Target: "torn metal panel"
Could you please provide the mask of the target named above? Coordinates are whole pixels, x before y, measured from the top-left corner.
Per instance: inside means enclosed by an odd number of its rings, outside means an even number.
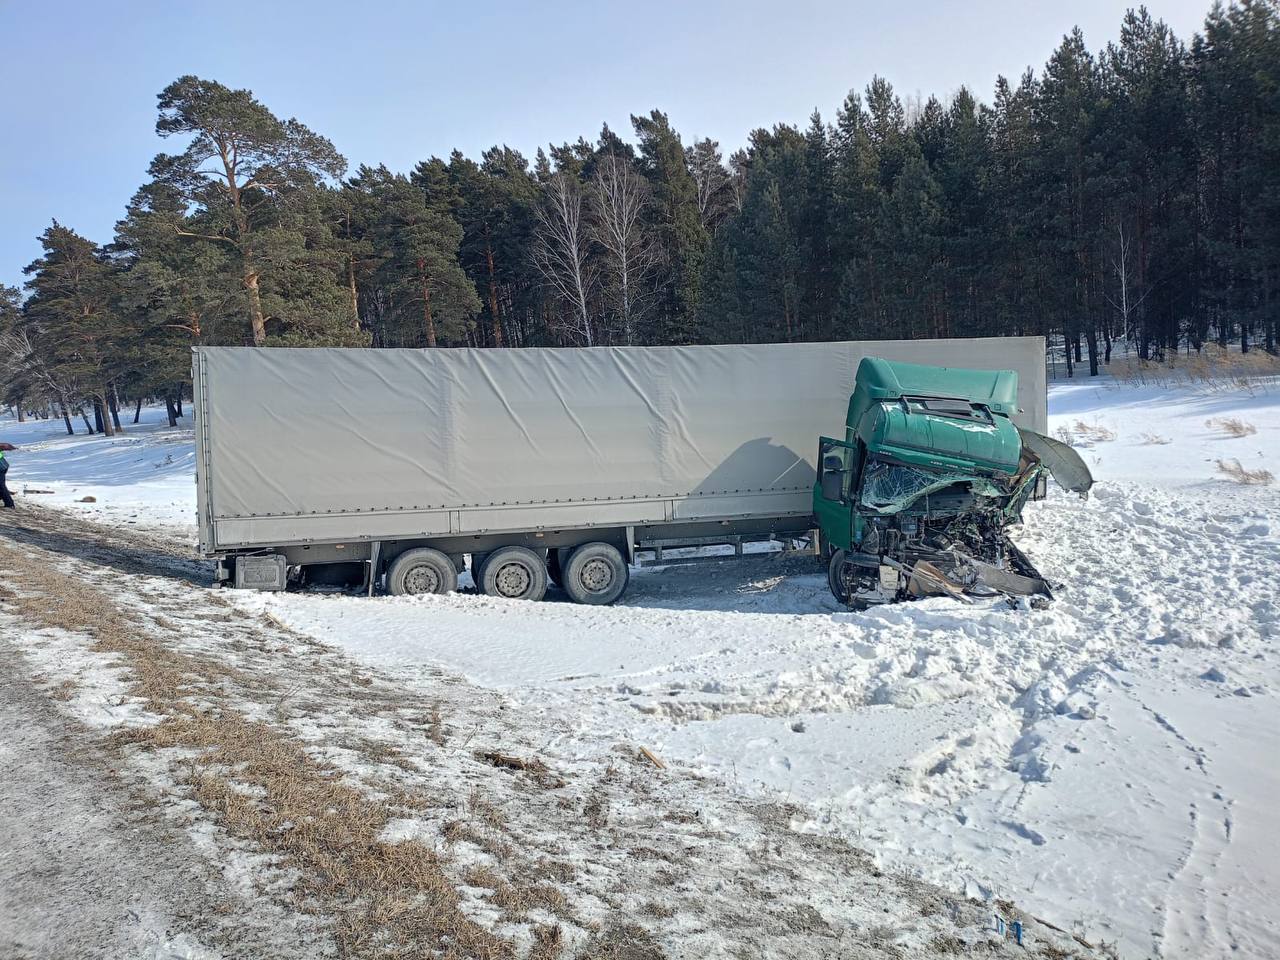
[[[1067,491],[1087,494],[1094,482],[1090,471],[1077,451],[1065,443],[1021,426],[1019,431],[1024,447],[1032,452],[1049,471],[1055,480]]]

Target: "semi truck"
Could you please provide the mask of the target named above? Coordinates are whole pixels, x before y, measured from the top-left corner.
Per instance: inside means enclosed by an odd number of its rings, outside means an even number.
[[[608,604],[622,596],[637,556],[659,556],[672,549],[729,545],[737,556],[751,542],[807,540],[831,510],[815,506],[826,478],[819,438],[841,435],[857,446],[846,422],[863,358],[1016,373],[990,412],[1040,435],[1047,429],[1047,396],[1043,337],[966,339],[709,346],[410,350],[198,347],[193,352],[199,545],[202,555],[216,560],[216,579],[237,587],[278,590],[292,583],[354,582],[394,594],[448,593],[467,569],[480,592],[513,599],[541,599],[553,582],[577,603]],[[828,532],[829,552],[863,556],[848,533]],[[841,476],[847,492],[855,477],[851,460]],[[840,574],[846,596],[852,575]]]
[[[1065,489],[1086,496],[1094,480],[1082,459],[1070,446],[1016,422],[1018,374],[1014,370],[988,371],[892,362],[881,358],[864,358],[859,366],[842,439],[821,437],[817,459],[820,471],[814,490],[814,512],[829,556],[828,579],[833,595],[847,605],[860,607],[937,594],[964,600],[973,594],[1033,597],[1033,603],[1053,598],[1049,585],[1008,535],[1009,526],[1021,522],[1023,508],[1049,474]]]

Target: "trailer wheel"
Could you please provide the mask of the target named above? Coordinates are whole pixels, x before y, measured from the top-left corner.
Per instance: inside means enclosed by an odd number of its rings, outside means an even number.
[[[387,590],[392,595],[444,594],[457,590],[457,572],[450,558],[438,550],[427,548],[417,548],[402,553],[392,562],[387,572]]]
[[[849,601],[848,593],[844,586],[842,574],[846,556],[846,552],[842,549],[834,549],[831,554],[831,558],[828,567],[828,583],[833,596],[842,604],[848,605]]]
[[[529,548],[518,546],[507,546],[494,551],[487,556],[483,563],[478,586],[483,594],[514,599],[541,600],[545,594],[548,582],[547,564],[544,558]]]
[[[573,601],[580,603],[598,605],[606,605],[614,602],[625,592],[629,579],[629,568],[620,551],[609,543],[594,542],[582,545],[573,550],[563,570],[563,588]]]

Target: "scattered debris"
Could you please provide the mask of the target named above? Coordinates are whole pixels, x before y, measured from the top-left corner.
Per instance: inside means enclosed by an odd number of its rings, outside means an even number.
[[[79,499],[77,502],[82,503],[97,503],[97,498],[91,495],[87,495]]]
[[[480,758],[494,766],[523,771],[532,769],[545,770],[545,765],[538,759],[528,760],[494,751],[479,753]]]
[[[639,749],[641,754],[659,769],[666,769],[666,764],[655,754],[646,747],[642,746]]]
[[[565,780],[556,774],[539,758],[526,759],[496,751],[477,752],[477,757],[492,766],[524,772],[541,788],[551,790],[558,789],[565,786]]]
[[[294,632],[282,621],[270,612],[262,612],[262,619],[267,623],[276,628],[290,633]]]

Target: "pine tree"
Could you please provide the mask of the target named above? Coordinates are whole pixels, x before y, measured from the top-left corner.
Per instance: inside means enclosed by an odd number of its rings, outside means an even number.
[[[481,296],[482,312],[477,318],[478,343],[499,347],[518,344],[530,337],[532,321],[537,313],[537,284],[530,258],[534,207],[539,192],[523,156],[507,147],[494,147],[484,152],[479,165],[455,151],[447,164],[448,186],[415,174],[415,183],[428,192],[430,202],[438,202],[442,194],[455,204],[454,215],[464,230],[459,259]]]
[[[445,204],[428,202],[427,193],[404,176],[393,174],[384,167],[362,167],[350,183],[354,190],[367,192],[378,215],[371,228],[374,249],[379,253],[375,277],[386,298],[388,323],[383,330],[382,342],[386,345],[423,345],[434,348],[442,343],[464,342],[480,303],[472,283],[457,261],[462,230]]]
[[[79,396],[92,400],[101,432],[110,437],[116,430],[110,412],[113,379],[124,373],[121,362],[127,338],[114,307],[118,294],[118,274],[95,243],[55,221],[39,238],[45,254],[26,267],[28,299],[24,306],[28,334],[42,365],[48,370],[68,403]]]
[[[1132,334],[1142,357],[1178,347],[1182,319],[1195,313],[1195,219],[1187,214],[1194,209],[1194,145],[1191,134],[1186,76],[1187,52],[1164,23],[1153,20],[1144,8],[1125,14],[1119,43],[1109,45],[1101,61],[1101,79],[1106,94],[1100,121],[1105,177],[1102,215],[1106,222],[1102,243],[1107,300],[1123,334]],[[1110,350],[1110,322],[1102,327]],[[1190,330],[1194,338],[1203,343],[1204,331]]]
[[[158,135],[191,137],[182,154],[157,156],[151,167],[152,176],[180,193],[196,212],[184,234],[225,245],[233,256],[245,298],[244,308],[254,345],[266,344],[269,334],[292,341],[319,336],[325,343],[359,342],[350,325],[349,296],[343,296],[336,276],[331,276],[320,252],[329,238],[316,197],[321,182],[342,176],[346,164],[330,142],[295,120],[280,120],[246,90],[233,90],[212,81],[184,75],[159,94]]]
[[[237,343],[242,339],[242,318],[236,309],[243,300],[228,253],[221,244],[184,237],[179,232],[186,223],[186,204],[179,193],[163,183],[152,183],[141,188],[130,203],[124,219],[118,223],[110,254],[120,270],[116,309],[135,335],[129,345],[133,375],[124,385],[137,396],[164,394],[169,400],[171,425],[175,417],[173,399],[178,397],[191,372],[190,347],[199,344]]]
[[[1063,335],[1069,351],[1066,359],[1068,375],[1073,375],[1074,364],[1081,362],[1080,339],[1082,332],[1088,341],[1090,375],[1098,375],[1097,321],[1101,298],[1098,288],[1097,234],[1100,229],[1097,126],[1100,113],[1100,92],[1095,61],[1085,46],[1083,36],[1078,29],[1066,37],[1048,61],[1034,106],[1034,121],[1037,138],[1037,202],[1043,225],[1043,250],[1047,263],[1058,265],[1044,289],[1045,305]]]
[[[697,186],[689,171],[680,137],[671,127],[665,114],[655,109],[647,116],[632,116],[632,122],[639,140],[643,168],[652,185],[653,195],[652,211],[659,245],[664,257],[664,269],[658,292],[657,323],[652,339],[664,343],[686,343],[695,336],[701,282],[710,238],[699,214]]]

